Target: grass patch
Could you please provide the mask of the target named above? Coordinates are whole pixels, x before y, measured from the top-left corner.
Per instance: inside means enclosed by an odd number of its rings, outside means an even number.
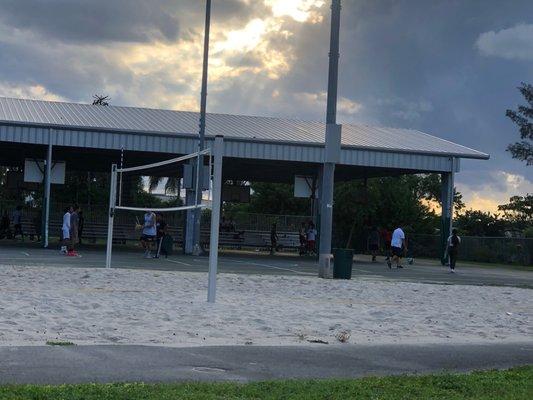
[[[55,346],[74,346],[75,344],[75,343],[68,341],[58,341],[50,340],[46,342],[46,345]]]
[[[331,400],[364,399],[396,400],[401,399],[528,399],[533,398],[533,365],[502,371],[488,371],[465,374],[445,374],[417,376],[374,377],[358,379],[326,380],[303,380],[260,382],[247,384],[227,383],[144,384],[140,383],[120,384],[94,384],[51,386],[0,386],[0,399],[18,400],[23,399],[33,399],[106,400],[110,399],[129,400],[159,400],[182,399],[196,400],[219,399],[294,399],[308,400],[325,399]]]

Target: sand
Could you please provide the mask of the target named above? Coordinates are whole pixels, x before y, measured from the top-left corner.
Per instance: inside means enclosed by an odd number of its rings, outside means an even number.
[[[99,344],[142,344],[172,346],[224,345],[310,345],[314,342],[366,344],[419,343],[472,343],[533,341],[532,315],[533,305],[533,290],[520,288],[424,284],[365,280],[338,281],[306,277],[219,274],[217,304],[206,303],[206,273],[91,269],[0,266],[0,346],[41,345],[50,340],[70,341],[78,345]]]

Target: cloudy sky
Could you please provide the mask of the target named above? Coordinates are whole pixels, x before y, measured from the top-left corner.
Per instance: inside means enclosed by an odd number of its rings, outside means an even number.
[[[489,153],[491,161],[464,161],[456,183],[470,207],[492,210],[512,195],[533,192],[533,169],[511,159],[505,149],[507,144],[518,139],[517,129],[505,116],[505,109],[515,107],[523,101],[516,87],[523,81],[533,83],[533,2],[529,0],[404,0],[344,0],[342,10],[339,121],[419,129],[428,133]],[[0,0],[0,96],[88,102],[95,93],[109,94],[114,105],[157,107],[198,111],[203,31],[204,0]],[[290,117],[324,121],[330,10],[328,0],[213,0],[212,32],[208,108],[212,112]]]

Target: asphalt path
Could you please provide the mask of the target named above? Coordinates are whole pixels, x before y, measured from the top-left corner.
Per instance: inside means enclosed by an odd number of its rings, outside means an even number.
[[[0,384],[54,384],[100,382],[167,382],[190,381],[233,381],[242,382],[287,379],[320,378],[347,378],[401,374],[417,374],[449,371],[460,372],[473,370],[503,368],[533,364],[533,342],[510,344],[456,345],[389,345],[383,346],[333,345],[320,345],[296,347],[272,347],[250,346],[178,348],[135,346],[90,346],[0,347]]]
[[[523,270],[502,266],[478,266],[470,264],[458,265],[456,274],[451,274],[447,268],[432,260],[418,260],[402,269],[389,269],[382,258],[376,263],[372,263],[366,256],[357,256],[353,265],[353,279],[361,279],[446,284],[508,286],[533,288],[533,270]],[[318,271],[315,259],[288,255],[271,256],[252,252],[225,252],[220,255],[218,269],[220,273],[317,276]],[[80,251],[81,257],[65,257],[55,250],[49,250],[26,244],[6,245],[0,244],[0,265],[62,267],[103,268],[105,264],[105,252],[101,249],[87,248]],[[164,259],[142,259],[142,252],[129,249],[116,249],[113,253],[113,267],[117,268],[199,272],[208,272],[208,258],[187,256],[176,254]]]

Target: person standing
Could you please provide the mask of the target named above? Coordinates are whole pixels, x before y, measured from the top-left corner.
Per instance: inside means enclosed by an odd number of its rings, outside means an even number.
[[[163,254],[168,255],[165,249],[163,249],[163,240],[165,236],[167,233],[167,224],[162,215],[160,213],[156,215],[156,220],[157,242],[157,249],[156,254],[154,258],[159,258],[160,255],[163,251]]]
[[[10,238],[11,238],[10,224],[10,220],[7,211],[4,211],[4,212],[1,219],[0,226],[0,239],[2,239],[5,237],[9,239]]]
[[[79,214],[78,216],[79,207],[76,203],[72,208],[72,211],[70,217],[70,246],[69,250],[67,254],[69,256],[78,256],[77,251],[76,253],[75,247],[78,243],[79,221]]]
[[[299,253],[300,255],[304,255],[307,251],[307,230],[305,222],[302,222],[299,232],[299,238],[300,248]]]
[[[404,268],[401,264],[401,260],[405,251],[407,250],[406,246],[405,237],[405,233],[400,226],[393,231],[391,241],[391,251],[392,259],[387,260],[388,269],[392,268],[392,263],[394,262],[397,268]]]
[[[156,224],[156,217],[155,213],[151,211],[147,211],[144,215],[144,222],[142,230],[140,241],[142,246],[145,251],[144,258],[152,258],[150,251],[150,245],[156,238],[157,231]]]
[[[74,209],[70,206],[65,209],[65,214],[63,215],[62,232],[62,244],[60,252],[66,255],[68,252],[67,246],[69,245],[70,239],[70,219],[71,213]]]
[[[450,273],[455,273],[455,268],[458,254],[459,246],[460,248],[461,238],[457,234],[457,229],[452,229],[452,235],[450,235],[447,241],[447,251],[449,259]]]
[[[382,250],[386,256],[385,260],[388,262],[390,260],[391,248],[392,233],[391,232],[388,228],[383,228],[381,232],[381,242],[383,246]]]
[[[83,211],[80,209],[78,212],[78,242],[81,246],[82,242],[82,237],[84,225],[84,220]]]
[[[309,224],[309,228],[307,232],[307,240],[308,250],[309,254],[316,254],[316,237],[318,233],[312,220]]]
[[[20,204],[19,207],[18,205],[13,213],[13,220],[14,230],[13,239],[15,239],[17,235],[21,235],[22,241],[24,241],[24,235],[22,227],[22,207]]]
[[[277,227],[276,223],[273,223],[271,229],[270,235],[271,243],[271,248],[270,253],[272,256],[277,249],[278,236],[277,233]]]
[[[380,239],[380,234],[377,227],[374,226],[370,232],[369,237],[368,246],[372,256],[372,262],[376,262],[377,255],[378,249],[379,251]]]

